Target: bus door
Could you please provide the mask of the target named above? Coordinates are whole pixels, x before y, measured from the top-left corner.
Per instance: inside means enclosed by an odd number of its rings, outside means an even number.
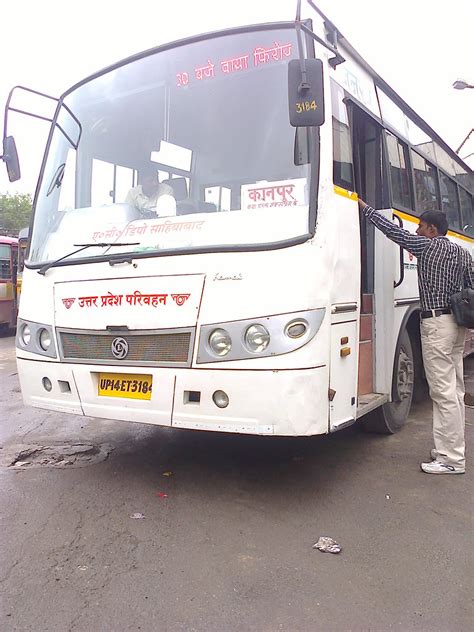
[[[17,279],[18,255],[18,248],[16,244],[10,243],[0,243],[0,328],[10,328],[15,326],[16,322],[18,306],[16,287]]]
[[[394,300],[394,276],[397,248],[361,214],[360,220],[361,240],[361,306],[360,329],[358,399],[370,407],[370,393],[390,394],[392,369],[392,351]],[[388,181],[385,175],[383,139],[383,128],[375,119],[351,101],[351,119],[356,190],[360,198],[373,207],[383,212],[386,217],[392,217],[389,201]],[[376,404],[377,398],[372,402]]]

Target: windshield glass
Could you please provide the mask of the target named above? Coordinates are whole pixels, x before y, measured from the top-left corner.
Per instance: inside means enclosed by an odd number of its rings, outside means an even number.
[[[65,134],[55,127],[38,196],[29,258],[32,263],[52,261],[74,250],[74,244],[102,242],[140,242],[132,247],[97,246],[75,256],[100,256],[106,252],[115,253],[259,244],[283,241],[307,234],[310,167],[309,157],[316,158],[317,147],[309,138],[311,130],[299,128],[297,153],[294,149],[296,130],[289,125],[287,83],[287,61],[298,56],[294,27],[224,35],[172,48],[129,63],[89,81],[67,96],[65,103],[81,123],[82,133],[77,151],[67,139],[77,134],[77,125],[64,108],[58,120]]]

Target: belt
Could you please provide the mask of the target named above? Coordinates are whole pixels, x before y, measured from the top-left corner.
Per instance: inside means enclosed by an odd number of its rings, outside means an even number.
[[[428,310],[420,312],[420,318],[423,319],[434,317],[437,317],[446,314],[451,314],[452,312],[451,308],[440,308],[438,309]]]

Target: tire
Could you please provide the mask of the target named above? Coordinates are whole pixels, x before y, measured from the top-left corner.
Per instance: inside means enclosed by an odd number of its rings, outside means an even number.
[[[398,431],[404,426],[409,414],[413,397],[415,384],[414,377],[414,356],[413,349],[408,332],[404,328],[399,337],[396,349],[392,382],[392,401],[365,415],[362,420],[362,426],[365,431],[383,434],[393,434]]]

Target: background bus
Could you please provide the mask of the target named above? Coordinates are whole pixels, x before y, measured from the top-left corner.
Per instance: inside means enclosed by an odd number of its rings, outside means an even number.
[[[65,412],[184,428],[269,435],[313,435],[335,431],[363,418],[368,428],[391,434],[405,423],[416,388],[423,389],[416,262],[359,216],[356,194],[413,232],[422,211],[440,207],[448,216],[451,238],[473,250],[473,173],[435,132],[385,83],[320,12],[310,20],[250,26],[183,40],[133,56],[75,85],[58,100],[34,202],[34,220],[25,269],[17,342],[19,376],[25,403]],[[173,194],[174,212],[139,208],[127,203],[129,189],[139,186],[150,167]],[[302,98],[300,90],[304,65],[314,89],[311,99]]]
[[[18,267],[18,240],[14,238],[5,236],[0,236],[0,330],[13,329],[16,325],[18,310],[17,279]]]

